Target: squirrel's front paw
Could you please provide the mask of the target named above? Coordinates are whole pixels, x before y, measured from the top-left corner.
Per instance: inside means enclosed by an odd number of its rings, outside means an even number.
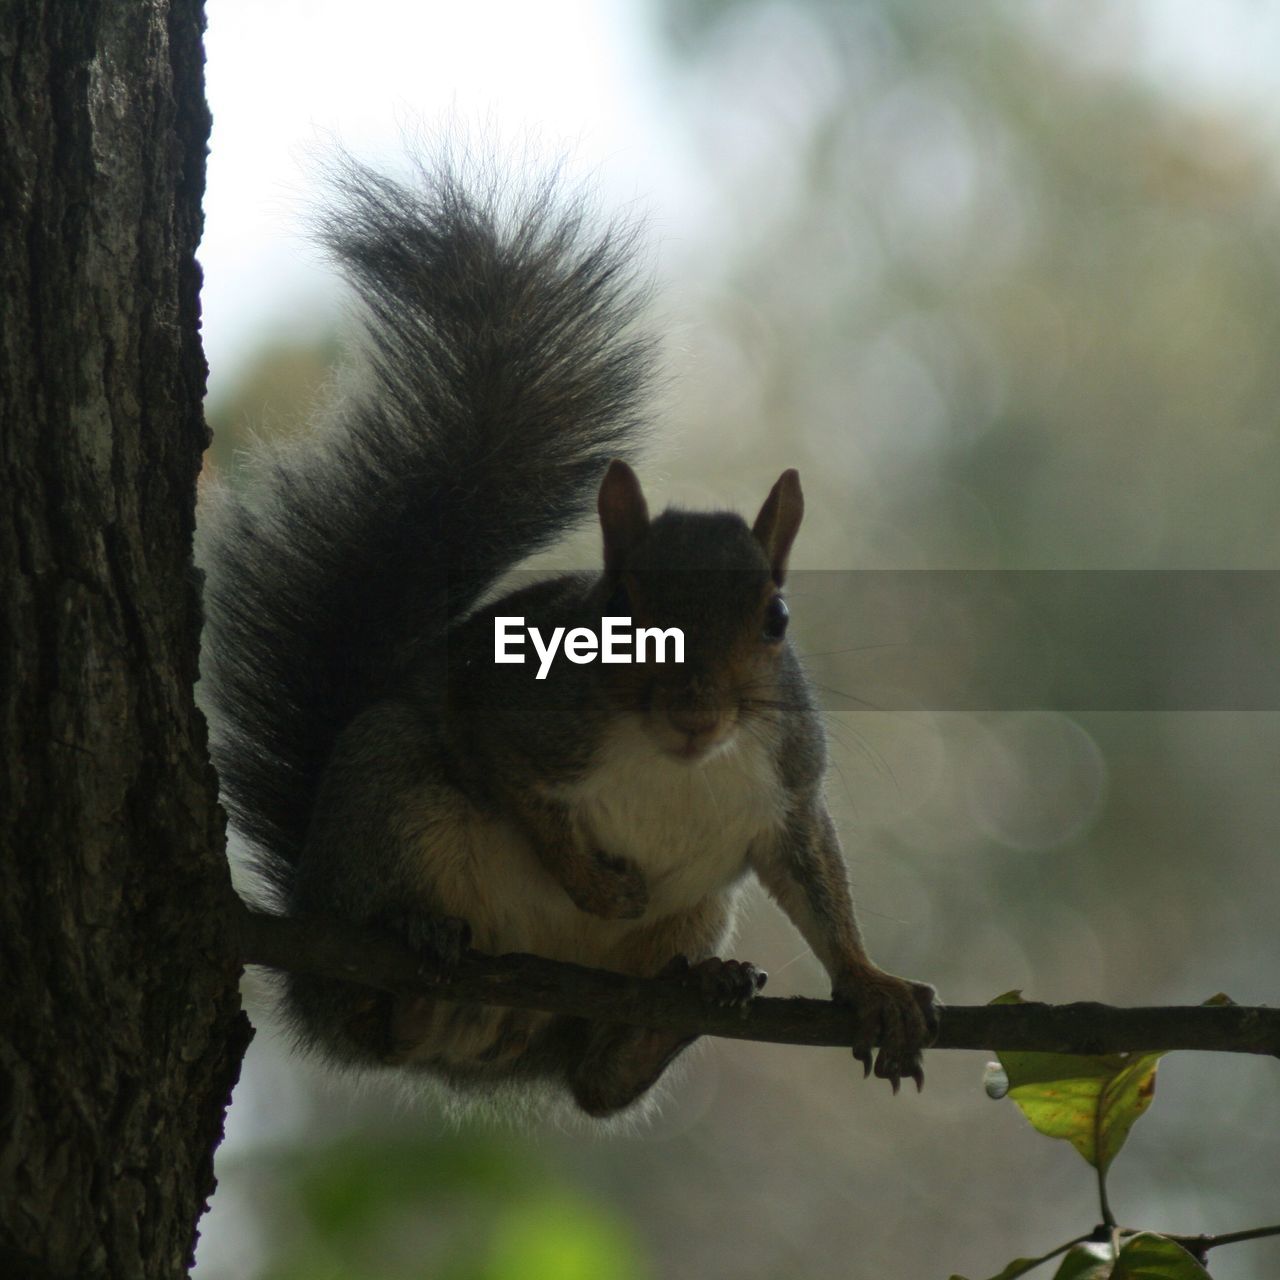
[[[597,850],[589,855],[580,875],[566,888],[575,904],[583,911],[606,919],[636,919],[643,915],[649,903],[648,886],[639,867],[629,859],[609,855]]]
[[[849,1007],[854,1019],[853,1056],[864,1066],[864,1076],[873,1072],[873,1047],[880,1046],[874,1061],[874,1074],[879,1078],[889,1080],[896,1095],[902,1078],[913,1078],[919,1091],[923,1086],[922,1050],[936,1038],[939,1022],[939,1007],[934,989],[927,984],[901,979],[877,969],[870,969],[837,986],[832,999]]]
[[[660,972],[659,977],[679,977],[696,985],[706,1003],[721,1007],[744,1007],[767,983],[767,974],[749,962],[711,957],[692,964],[682,955],[676,955]]]
[[[433,915],[409,910],[384,913],[379,923],[402,938],[419,957],[424,967],[434,976],[444,977],[455,971],[470,943],[472,931],[466,921],[455,917]]]

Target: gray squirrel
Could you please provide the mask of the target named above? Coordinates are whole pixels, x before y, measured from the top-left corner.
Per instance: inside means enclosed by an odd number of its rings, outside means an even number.
[[[495,177],[467,179],[444,160],[403,183],[343,159],[319,234],[363,303],[363,376],[323,426],[263,456],[250,481],[215,494],[203,532],[207,614],[202,677],[224,807],[255,855],[275,909],[388,931],[446,968],[469,945],[489,953],[521,951],[640,976],[681,975],[715,1004],[745,1003],[765,982],[755,966],[722,958],[742,882],[754,872],[827,968],[835,1001],[847,1004],[855,1058],[897,1089],[903,1076],[922,1084],[921,1050],[937,1031],[934,989],[887,974],[870,960],[859,934],[838,838],[824,798],[825,737],[812,692],[788,637],[782,586],[804,505],[796,471],[782,474],[750,527],[736,514],[668,510],[651,519],[636,474],[619,457],[637,450],[654,343],[636,329],[646,292],[636,280],[633,227],[593,225],[587,206],[553,179],[513,197]],[[310,976],[284,975],[284,1009],[303,1044],[340,1063],[426,1072],[465,1092],[550,1084],[592,1117],[612,1116],[640,1100],[689,1040],[669,1032],[391,994]],[[684,633],[684,662],[612,663],[509,663],[495,662],[495,621],[513,615],[546,635],[617,618]],[[602,572],[559,576],[486,603],[499,578],[587,516],[594,498],[603,538]]]

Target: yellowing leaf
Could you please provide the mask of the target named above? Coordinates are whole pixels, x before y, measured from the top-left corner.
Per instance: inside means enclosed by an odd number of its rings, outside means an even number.
[[[1040,1133],[1069,1141],[1091,1165],[1105,1172],[1123,1145],[1134,1122],[1149,1106],[1154,1094],[1156,1069],[1162,1052],[1086,1056],[1042,1053],[1007,1052],[997,1054],[1007,1082],[1007,1094]],[[992,1003],[1021,1003],[1018,993],[1009,993]],[[1003,1082],[988,1068],[988,1089]]]

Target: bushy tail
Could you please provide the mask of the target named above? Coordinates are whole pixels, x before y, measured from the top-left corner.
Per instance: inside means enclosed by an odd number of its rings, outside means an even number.
[[[366,334],[357,381],[321,428],[264,458],[244,489],[224,488],[211,503],[202,556],[207,571],[204,698],[212,713],[212,752],[233,826],[254,846],[269,885],[282,892],[299,857],[318,782],[337,733],[354,714],[398,681],[419,653],[506,571],[586,515],[609,458],[630,452],[641,429],[639,404],[650,363],[650,343],[631,329],[644,296],[633,275],[633,233],[623,226],[593,231],[581,200],[564,200],[553,180],[516,199],[492,180],[467,185],[445,164],[407,186],[344,160],[320,233],[363,303]]]

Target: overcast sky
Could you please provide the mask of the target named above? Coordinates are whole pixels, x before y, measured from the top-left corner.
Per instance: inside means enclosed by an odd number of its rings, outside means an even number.
[[[678,187],[663,139],[665,124],[644,10],[628,0],[540,0],[536,3],[478,0],[463,4],[396,0],[209,0],[207,89],[214,117],[203,242],[205,339],[215,390],[243,356],[282,325],[298,326],[308,293],[324,293],[328,272],[307,245],[299,217],[307,209],[312,160],[336,139],[364,159],[393,158],[403,151],[400,137],[453,115],[512,142],[535,130],[550,152],[571,146],[580,164],[597,172],[611,199],[665,200],[664,188]]]
[[[405,134],[453,115],[469,124],[480,122],[502,139],[519,141],[534,130],[551,153],[571,146],[578,164],[596,175],[610,201],[641,200],[663,226],[681,226],[706,207],[699,176],[684,145],[681,116],[655,40],[652,6],[641,0],[362,0],[208,0],[207,75],[213,122],[203,242],[205,338],[214,395],[233,376],[244,357],[270,338],[306,340],[308,316],[318,330],[331,314],[332,275],[308,245],[299,219],[308,206],[313,159],[336,139],[365,159],[395,158]],[[1138,48],[1111,39],[1104,6],[1083,6],[1075,55],[1135,59],[1135,69],[1172,93],[1249,100],[1251,113],[1278,118],[1280,104],[1280,7],[1248,0],[1130,0],[1121,10],[1144,15],[1145,35]],[[1063,0],[1026,0],[1030,9],[1051,7]]]

